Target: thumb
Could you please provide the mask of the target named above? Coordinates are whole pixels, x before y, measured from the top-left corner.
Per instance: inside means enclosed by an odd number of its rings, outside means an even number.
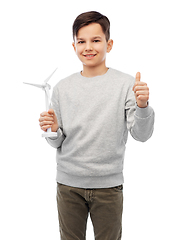
[[[54,114],[54,110],[53,109],[49,109],[48,112],[50,115]]]
[[[139,73],[138,71],[135,78],[136,82],[139,81],[140,81],[141,77],[140,71]]]
[[[58,125],[57,121],[57,117],[54,110],[53,109],[49,109],[48,111],[48,115],[49,114],[53,117],[54,121],[54,123],[57,123]]]

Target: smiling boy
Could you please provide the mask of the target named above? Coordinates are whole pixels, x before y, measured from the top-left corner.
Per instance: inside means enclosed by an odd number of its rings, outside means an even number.
[[[52,146],[57,149],[57,202],[58,208],[61,240],[85,240],[87,219],[89,212],[93,224],[95,237],[96,240],[120,240],[122,235],[123,186],[123,167],[125,148],[129,131],[135,140],[143,142],[148,140],[151,136],[153,132],[154,120],[154,110],[148,105],[149,95],[149,89],[146,83],[140,81],[140,73],[137,73],[135,79],[131,76],[111,68],[106,67],[106,54],[111,51],[114,42],[110,38],[110,23],[107,17],[97,12],[92,11],[81,14],[75,20],[73,26],[73,47],[79,59],[83,65],[82,71],[74,74],[60,81],[53,89],[52,102],[52,108],[47,112],[42,112],[39,120],[42,131],[46,131],[50,126],[53,131],[58,133],[58,138],[47,138],[48,143]]]
[[[106,54],[108,51],[109,53],[112,48],[113,44],[113,40],[107,40],[105,35],[100,24],[98,23],[92,23],[87,26],[82,27],[78,32],[77,37],[75,34],[74,39],[73,47],[80,61],[82,62],[83,66],[83,70],[81,74],[86,77],[92,77],[105,74],[107,72],[108,68],[107,68],[105,63],[106,59]]]

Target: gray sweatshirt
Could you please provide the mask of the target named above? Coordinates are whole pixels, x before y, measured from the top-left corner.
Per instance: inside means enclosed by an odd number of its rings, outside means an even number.
[[[53,147],[57,149],[57,182],[69,186],[83,188],[105,188],[117,186],[123,183],[123,166],[126,143],[129,131],[133,138],[139,141],[143,142],[149,139],[153,133],[154,119],[154,111],[149,105],[145,108],[139,108],[136,103],[134,93],[132,89],[135,82],[135,78],[129,75],[113,69],[109,68],[107,72],[103,75],[90,78],[84,77],[80,73],[76,73],[62,80],[54,87],[52,97],[52,105],[57,117],[59,126],[57,138],[47,138],[48,143]]]

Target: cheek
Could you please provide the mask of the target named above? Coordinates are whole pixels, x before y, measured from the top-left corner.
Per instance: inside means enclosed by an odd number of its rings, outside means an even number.
[[[84,51],[84,47],[82,46],[80,46],[76,48],[76,52],[78,56],[79,55]]]
[[[105,45],[100,45],[96,47],[96,49],[99,53],[104,54],[105,54],[107,50],[107,46]]]

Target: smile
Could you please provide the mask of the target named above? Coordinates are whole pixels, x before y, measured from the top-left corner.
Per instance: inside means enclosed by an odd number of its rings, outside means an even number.
[[[95,54],[88,54],[83,56],[87,59],[91,59],[95,57],[97,55]]]

